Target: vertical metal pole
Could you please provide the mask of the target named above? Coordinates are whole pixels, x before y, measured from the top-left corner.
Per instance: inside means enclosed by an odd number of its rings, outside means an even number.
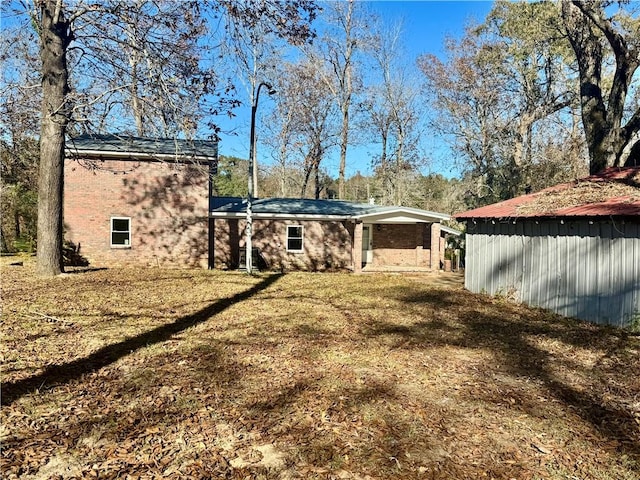
[[[252,274],[252,211],[251,198],[249,195],[246,210],[246,247],[245,260],[246,270],[248,274]]]
[[[246,213],[246,272],[252,274],[252,203],[254,192],[254,186],[257,187],[257,167],[254,165],[256,161],[255,156],[255,132],[256,114],[261,86],[266,86],[269,90],[269,94],[275,93],[271,85],[263,82],[258,85],[252,105],[250,135],[250,149],[248,171],[248,193]]]
[[[246,212],[246,246],[245,263],[247,273],[252,274],[252,212],[253,186],[254,166],[255,144],[255,119],[260,88],[263,84],[259,84],[252,107],[251,117],[250,138],[250,147],[248,171],[248,194]]]

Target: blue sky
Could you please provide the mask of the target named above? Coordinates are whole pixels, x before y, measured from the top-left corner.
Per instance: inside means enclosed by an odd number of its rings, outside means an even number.
[[[406,47],[412,56],[416,57],[423,53],[441,53],[444,40],[446,36],[460,37],[466,23],[471,20],[482,21],[491,9],[493,2],[489,1],[451,1],[378,1],[368,2],[373,10],[378,13],[386,20],[402,19],[405,32]]]
[[[427,53],[442,55],[445,37],[459,38],[463,33],[465,25],[471,21],[482,22],[494,4],[489,1],[452,1],[377,1],[367,2],[369,8],[386,22],[393,25],[402,20],[403,29],[404,49],[408,57],[405,63],[414,64],[418,56]],[[220,154],[248,158],[250,108],[241,108],[236,112],[237,116],[226,127],[236,129],[236,135],[222,134],[220,145]],[[365,174],[370,173],[370,160],[373,147],[361,146],[349,148],[347,162],[347,177],[359,171]],[[439,159],[447,149],[438,142],[427,139],[426,144],[429,156],[433,158],[432,162],[426,167],[424,173],[438,172],[448,177],[455,176],[458,172],[442,165]],[[337,176],[337,150],[322,162],[332,176]],[[259,111],[268,109],[270,100],[265,94],[260,96]],[[258,145],[257,158],[263,164],[269,161],[264,151],[264,147]],[[256,128],[258,139],[260,136],[259,120]]]

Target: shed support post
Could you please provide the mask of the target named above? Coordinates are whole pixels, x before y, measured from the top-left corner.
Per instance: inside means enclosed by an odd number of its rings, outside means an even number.
[[[440,269],[440,238],[441,232],[440,223],[435,222],[431,224],[431,227],[430,264],[431,270],[436,271]]]
[[[354,230],[353,249],[352,253],[353,265],[353,269],[354,273],[362,273],[362,254],[363,232],[363,225],[362,221],[356,221]]]
[[[416,246],[415,248],[416,252],[416,264],[415,262],[416,267],[423,267],[423,253],[424,247],[423,245],[424,237],[423,233],[424,225],[423,223],[416,223],[416,232],[415,236],[416,240],[415,242]]]

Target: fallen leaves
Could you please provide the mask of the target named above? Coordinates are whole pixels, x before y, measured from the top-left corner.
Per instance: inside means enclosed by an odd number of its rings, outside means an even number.
[[[640,202],[640,190],[638,180],[631,184],[615,181],[590,181],[578,182],[565,188],[554,188],[535,194],[535,198],[527,204],[516,207],[516,213],[522,215],[531,213],[546,214],[559,210],[572,207],[604,202],[614,198],[625,197],[626,202]]]
[[[640,465],[640,369],[638,336],[562,319],[543,312],[471,294],[457,287],[432,285],[428,277],[293,274],[273,277],[202,271],[122,269],[79,273],[53,281],[36,279],[26,265],[3,273],[3,312],[2,323],[3,393],[54,366],[67,369],[67,378],[46,377],[32,389],[16,392],[0,411],[2,450],[0,464],[3,478],[343,478],[347,479],[410,478],[607,478],[633,479]],[[74,324],[43,320],[44,316]]]

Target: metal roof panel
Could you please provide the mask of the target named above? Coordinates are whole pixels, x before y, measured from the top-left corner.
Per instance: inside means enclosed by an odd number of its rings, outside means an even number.
[[[94,155],[104,153],[132,155],[139,154],[150,156],[154,155],[188,157],[217,157],[218,150],[216,141],[202,140],[191,140],[167,138],[153,138],[116,134],[85,134],[70,138],[66,143],[66,150],[73,155],[83,155],[90,151]]]
[[[612,167],[600,173],[572,182],[557,185],[532,194],[524,195],[511,199],[478,208],[454,215],[457,220],[465,220],[477,218],[527,218],[552,217],[631,216],[640,215],[640,167]],[[618,195],[612,190],[613,197],[594,200],[586,197],[579,200],[579,204],[563,206],[559,202],[556,208],[542,208],[539,201],[545,195],[556,195],[559,199],[564,195],[570,195],[586,184],[603,186],[612,184],[626,185],[627,190],[637,189],[639,195]]]

